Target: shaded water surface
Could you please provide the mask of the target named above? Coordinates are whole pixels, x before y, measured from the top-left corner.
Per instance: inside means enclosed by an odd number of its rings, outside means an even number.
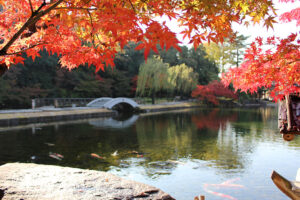
[[[293,180],[300,165],[300,136],[291,142],[284,142],[277,130],[277,113],[275,108],[243,110],[218,109],[210,110],[203,109],[151,114],[145,114],[138,116],[129,116],[118,118],[111,118],[93,119],[73,122],[32,125],[26,127],[0,128],[0,164],[11,162],[31,162],[108,171],[123,177],[152,185],[162,189],[177,199],[187,200],[201,194],[205,195],[207,199],[287,199],[273,184],[270,178],[271,170],[276,170],[287,178]],[[57,153],[65,156],[61,160],[50,157],[49,154]],[[91,153],[97,154],[104,159],[92,157]]]

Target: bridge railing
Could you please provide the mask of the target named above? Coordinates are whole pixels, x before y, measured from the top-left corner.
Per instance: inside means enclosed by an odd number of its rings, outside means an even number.
[[[96,98],[37,98],[32,100],[32,106],[33,110],[35,108],[47,106],[53,106],[57,108],[62,107],[75,107],[73,106],[80,107],[84,106]]]

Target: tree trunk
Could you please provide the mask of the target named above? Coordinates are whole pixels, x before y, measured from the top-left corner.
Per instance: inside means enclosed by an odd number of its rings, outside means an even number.
[[[0,77],[4,76],[3,75],[8,69],[7,65],[5,63],[1,63],[3,64],[0,64]]]
[[[289,95],[285,95],[286,101],[287,115],[287,121],[288,127],[287,125],[287,130],[290,131],[292,127],[291,124],[291,116],[292,118],[291,113],[290,99]]]
[[[152,103],[154,106],[155,102],[155,93],[152,93],[151,97],[152,99]]]

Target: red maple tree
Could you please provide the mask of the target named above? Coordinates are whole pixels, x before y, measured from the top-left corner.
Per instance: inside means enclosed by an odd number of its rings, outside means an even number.
[[[297,33],[292,33],[286,38],[282,39],[278,37],[270,37],[266,39],[258,38],[252,43],[250,47],[246,52],[244,62],[237,68],[230,69],[229,72],[223,75],[223,81],[227,86],[232,82],[235,89],[240,89],[244,91],[256,92],[261,87],[269,88],[271,91],[271,95],[275,100],[283,98],[283,96],[290,94],[300,94],[300,41]],[[298,27],[300,24],[300,8],[296,8],[288,12],[284,13],[280,18],[284,22],[296,21]],[[295,2],[292,0],[281,0],[284,2]],[[264,45],[268,45],[268,48]]]
[[[197,85],[197,88],[193,91],[191,96],[195,98],[197,98],[203,101],[209,102],[215,105],[218,105],[219,103],[218,97],[224,97],[228,98],[237,99],[237,95],[227,87],[219,81],[216,80],[211,82],[207,85]]]
[[[139,42],[137,49],[144,49],[146,59],[150,50],[157,52],[156,44],[160,44],[163,49],[173,47],[179,50],[176,34],[169,29],[163,17],[176,21],[184,29],[181,34],[189,38],[196,48],[203,40],[219,42],[233,33],[231,26],[233,22],[247,25],[251,21],[263,21],[267,27],[272,23],[273,15],[275,14],[272,1],[260,0],[252,1],[240,0],[242,1],[204,0],[196,1],[192,0],[184,1],[161,0],[56,0],[0,0],[0,75],[4,73],[10,65],[23,62],[22,52],[34,59],[42,48],[51,53],[57,53],[60,57],[60,64],[71,69],[82,64],[96,65],[97,70],[102,69],[106,65],[114,65],[113,60],[116,52],[121,50],[129,41]]]

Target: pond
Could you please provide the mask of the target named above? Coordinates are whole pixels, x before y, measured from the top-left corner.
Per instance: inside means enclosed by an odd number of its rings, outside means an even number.
[[[116,118],[105,118],[31,125],[7,128],[0,128],[0,165],[9,162],[31,162],[107,171],[125,178],[145,183],[160,188],[175,198],[181,200],[191,199],[200,194],[211,200],[226,199],[273,199],[287,199],[276,187],[270,179],[271,171],[275,170],[290,180],[294,180],[297,170],[300,166],[300,137],[296,137],[293,141],[287,142],[283,140],[277,129],[277,108],[261,108],[259,109],[197,109],[145,114],[129,116],[120,116]],[[98,154],[101,158],[94,157],[90,154]],[[64,155],[61,159],[58,155]]]

